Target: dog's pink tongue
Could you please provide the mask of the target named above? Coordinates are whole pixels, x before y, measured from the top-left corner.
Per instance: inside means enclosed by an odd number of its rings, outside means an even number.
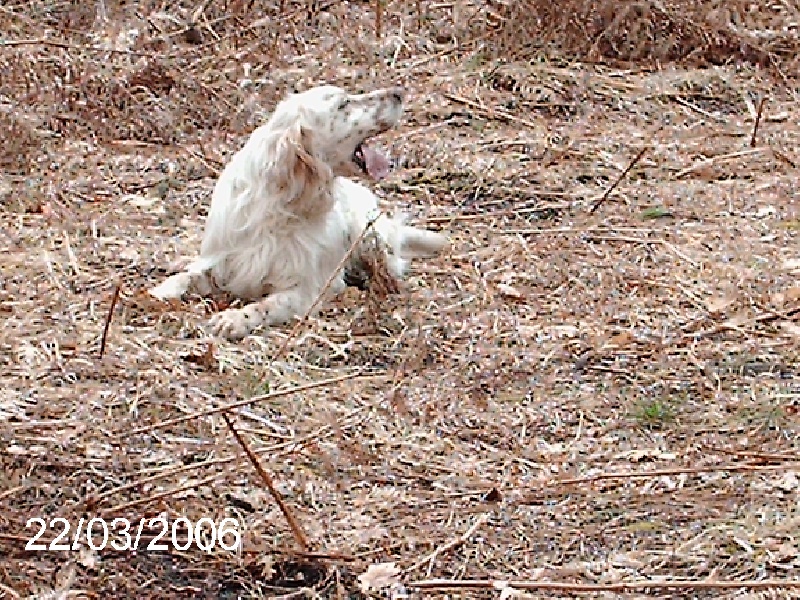
[[[390,162],[387,156],[382,153],[364,145],[361,149],[364,162],[368,174],[376,180],[386,177],[390,171]]]

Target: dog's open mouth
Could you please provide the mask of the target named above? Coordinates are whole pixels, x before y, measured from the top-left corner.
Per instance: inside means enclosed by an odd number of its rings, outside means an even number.
[[[362,141],[356,148],[353,154],[353,161],[362,172],[377,180],[381,179],[387,176],[390,170],[390,160],[386,155],[376,150],[369,147]]]

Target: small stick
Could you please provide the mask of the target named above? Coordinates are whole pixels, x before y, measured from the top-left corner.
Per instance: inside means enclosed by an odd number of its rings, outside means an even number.
[[[448,93],[442,93],[443,96],[452,101],[468,106],[477,110],[486,118],[493,120],[501,120],[519,123],[537,131],[540,129],[535,123],[526,119],[518,117],[502,109],[496,107],[488,108],[483,106],[479,103],[460,96]]]
[[[382,20],[382,0],[375,0],[376,19],[375,20],[376,36],[379,40],[381,38]]]
[[[0,500],[4,499],[13,495],[17,492],[22,490],[26,487],[21,485],[12,488],[1,493],[0,494]]]
[[[158,423],[130,430],[121,430],[117,433],[128,435],[144,433],[197,418],[228,411],[232,409],[251,405],[259,402],[323,387],[359,377],[364,375],[362,371],[358,371],[342,376],[314,382],[308,384],[277,391],[230,403],[220,406],[196,412],[180,417],[165,420]]]
[[[642,158],[650,148],[650,147],[646,145],[641,149],[623,172],[619,176],[610,187],[606,190],[602,196],[589,211],[589,214],[593,214],[608,198],[610,194],[621,182],[631,170]]]
[[[203,468],[217,464],[223,464],[235,460],[235,457],[227,457],[229,458],[214,459],[198,463],[193,463],[174,469],[166,469],[153,475],[113,488],[102,493],[88,497],[86,501],[87,505],[93,506],[99,503],[105,499],[125,490],[135,488],[154,481],[199,468]]]
[[[478,37],[468,39],[438,52],[423,57],[413,61],[404,67],[404,71],[407,72],[424,65],[436,59],[441,58],[449,54],[459,50],[470,44],[476,44],[490,37],[491,31]]]
[[[780,312],[766,312],[749,319],[737,326],[727,323],[723,323],[708,330],[684,333],[682,339],[696,339],[718,334],[727,331],[742,331],[743,327],[772,321],[778,319],[790,320],[795,314],[800,313],[800,305]]]
[[[671,93],[668,97],[673,100],[677,103],[704,116],[705,117],[720,123],[724,123],[726,119],[713,114],[689,102],[678,95],[673,95]]]
[[[752,451],[741,451],[733,450],[712,446],[707,446],[708,450],[714,452],[718,452],[729,455],[743,456],[751,459],[773,461],[796,461],[800,462],[800,455],[784,454],[778,454],[764,453]]]
[[[99,358],[102,359],[104,355],[107,339],[108,332],[111,324],[112,316],[118,300],[121,288],[121,282],[118,282],[115,287],[109,309],[106,316],[104,327],[101,339],[101,343],[99,353]]]
[[[489,519],[489,513],[483,513],[463,535],[437,548],[431,553],[411,566],[404,570],[403,574],[407,574],[415,570],[425,564],[426,562],[435,560],[438,556],[455,548],[467,542],[472,535]]]
[[[205,153],[201,153],[194,150],[185,146],[179,146],[187,153],[201,161],[211,172],[215,177],[219,177],[222,171],[221,165],[215,165],[210,161],[217,162],[213,159],[210,159],[205,156]]]
[[[293,556],[309,560],[326,560],[335,561],[352,562],[356,560],[356,556],[334,553],[303,552],[297,551],[278,551],[275,553],[279,553]]]
[[[594,592],[606,591],[619,592],[647,589],[734,589],[741,588],[760,589],[783,588],[800,588],[800,580],[751,580],[733,581],[711,580],[688,580],[684,579],[668,580],[644,580],[601,584],[537,581],[503,580],[458,580],[434,579],[424,581],[408,582],[404,585],[410,588],[431,590],[436,589],[528,589],[526,590],[543,589],[577,592],[581,591]]]
[[[691,475],[698,475],[704,473],[711,473],[727,471],[734,472],[763,472],[778,471],[797,466],[791,462],[777,465],[729,464],[695,468],[687,467],[634,472],[630,471],[615,473],[605,473],[584,477],[555,480],[546,484],[537,485],[532,488],[537,490],[536,494],[525,496],[514,504],[528,504],[532,502],[538,502],[541,497],[540,492],[547,489],[554,490],[564,486],[591,483],[602,480],[651,478],[686,474]]]
[[[369,220],[357,238],[351,244],[344,256],[328,279],[310,307],[292,328],[284,341],[278,349],[272,360],[273,363],[281,358],[288,347],[289,343],[295,338],[299,331],[310,315],[322,299],[336,277],[350,259],[353,253],[361,244],[370,229],[383,213],[379,212],[373,218]]]
[[[117,505],[100,511],[100,516],[118,515],[124,510],[137,506],[150,503],[160,499],[169,497],[179,493],[193,489],[213,482],[224,476],[226,472],[222,472],[187,484],[182,486],[161,492],[145,497],[139,497],[134,500]]]
[[[702,168],[707,167],[726,160],[745,157],[761,153],[766,151],[766,148],[754,148],[756,149],[743,150],[723,155],[718,155],[701,161],[677,172],[674,176],[675,179],[679,179],[690,173]]]
[[[209,467],[222,465],[236,461],[238,456],[232,455],[182,466],[178,468],[167,468],[156,473],[89,497],[85,501],[87,507],[93,507],[108,498],[125,490],[132,489],[157,480],[194,470],[205,469]],[[300,447],[311,441],[317,441],[330,433],[332,425],[325,425],[308,434],[259,449],[259,453],[267,453],[274,455],[290,447]],[[362,405],[361,407],[349,412],[342,420],[348,419],[365,410],[369,405]],[[24,489],[24,486],[20,486],[0,495],[0,500],[14,492]],[[336,424],[342,430],[356,426],[356,422]]]
[[[177,51],[164,54],[160,54],[152,52],[142,52],[125,49],[75,44],[44,38],[33,38],[29,39],[11,40],[0,41],[0,47],[39,45],[60,48],[70,50],[79,50],[89,52],[107,53],[110,54],[163,59],[179,56],[181,52]]]
[[[286,504],[284,502],[280,494],[275,487],[270,476],[260,463],[257,457],[250,448],[234,427],[227,413],[223,412],[221,415],[227,425],[253,465],[275,501],[286,519],[298,544],[306,551],[310,550],[308,541],[304,533]]]
[[[767,96],[766,95],[761,98],[758,105],[756,116],[753,129],[752,134],[750,141],[750,147],[755,149],[757,135],[759,126],[762,118],[763,110],[767,100]]]

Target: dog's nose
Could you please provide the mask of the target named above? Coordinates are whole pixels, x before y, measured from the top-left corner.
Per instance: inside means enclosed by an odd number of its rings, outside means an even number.
[[[403,102],[404,96],[404,89],[397,87],[390,89],[390,95],[392,99],[399,103]]]

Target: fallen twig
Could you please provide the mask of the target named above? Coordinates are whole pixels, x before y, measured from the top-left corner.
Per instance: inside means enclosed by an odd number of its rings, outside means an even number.
[[[680,179],[688,174],[700,169],[711,166],[716,163],[730,159],[739,158],[763,152],[767,149],[765,148],[753,148],[755,149],[744,150],[722,155],[715,156],[696,163],[677,172],[674,177],[676,179]]]
[[[485,40],[491,36],[491,32],[487,32],[477,37],[470,37],[450,47],[416,60],[404,66],[403,71],[409,72],[432,61],[463,49],[464,48],[469,45],[478,43]]]
[[[222,412],[222,416],[238,443],[243,449],[286,519],[298,544],[306,551],[310,549],[307,537],[277,490],[274,485],[272,479],[260,463],[257,457],[235,428],[226,412]]]
[[[251,405],[264,400],[272,399],[331,385],[352,379],[371,376],[360,371],[338,377],[332,378],[273,392],[226,404],[222,406],[195,412],[184,416],[165,420],[158,423],[126,431],[122,430],[116,433],[130,435],[144,433],[194,419],[219,413],[244,406]]]
[[[585,241],[606,242],[621,242],[647,245],[652,244],[662,245],[671,251],[679,257],[695,267],[699,266],[697,262],[693,260],[675,247],[674,245],[663,239],[653,239],[617,236],[588,235]]]
[[[78,50],[89,52],[117,54],[155,59],[164,59],[178,56],[181,52],[173,52],[166,54],[161,54],[153,52],[143,52],[117,48],[75,44],[44,38],[31,38],[29,39],[5,40],[0,40],[0,48],[5,47],[12,47],[38,45],[42,46],[55,47],[67,50]]]
[[[667,94],[666,96],[677,103],[703,116],[719,123],[725,123],[725,118],[719,116],[711,113],[684,99],[681,95],[673,94]]]
[[[117,516],[127,509],[144,504],[150,503],[160,499],[169,497],[213,482],[225,476],[224,471],[216,474],[187,484],[148,496],[138,498],[134,500],[111,507],[100,511],[100,516]]]
[[[605,192],[589,211],[589,214],[593,214],[607,199],[610,195],[612,191],[616,188],[632,169],[643,157],[650,148],[650,145],[645,145],[637,154],[625,169]]]
[[[461,536],[438,547],[428,555],[403,571],[405,575],[417,569],[426,563],[430,562],[432,564],[437,557],[467,542],[472,535],[488,520],[490,513],[485,513],[480,515],[473,525]]]
[[[682,337],[685,339],[697,339],[718,334],[727,331],[739,331],[745,326],[769,322],[778,319],[790,319],[800,312],[800,305],[786,310],[778,312],[771,311],[760,314],[743,322],[734,324],[729,322],[723,323],[710,329],[704,331],[690,332],[685,332]]]
[[[754,125],[750,141],[750,147],[755,149],[759,126],[762,119],[763,110],[767,100],[767,96],[763,96],[759,102],[756,113]]]
[[[733,450],[711,446],[707,447],[710,452],[717,452],[730,455],[746,457],[751,459],[769,461],[795,461],[800,462],[800,454],[786,454],[766,453],[742,450]]]
[[[92,509],[98,504],[108,498],[127,490],[137,488],[152,482],[194,470],[206,469],[212,466],[219,466],[236,461],[239,456],[231,455],[194,463],[176,468],[159,470],[155,473],[105,491],[99,494],[88,497],[85,501],[88,510]],[[325,425],[306,435],[272,445],[259,448],[256,454],[269,454],[274,456],[282,450],[292,447],[300,447],[311,441],[319,440],[322,436],[333,430],[332,425]],[[347,414],[343,419],[351,417],[365,410],[368,405],[363,405]],[[355,423],[337,424],[341,431],[354,427]],[[20,486],[0,495],[0,499],[24,488]]]
[[[99,503],[105,499],[126,490],[136,488],[155,481],[182,473],[200,468],[206,468],[213,465],[223,464],[234,461],[236,457],[227,457],[225,458],[213,459],[201,462],[184,465],[179,468],[173,469],[166,469],[153,475],[127,483],[111,489],[99,494],[88,497],[85,502],[87,509],[92,509]]]
[[[590,483],[597,481],[615,479],[634,479],[681,475],[695,475],[703,473],[722,472],[726,471],[733,472],[759,472],[781,470],[791,467],[798,467],[800,463],[790,463],[778,465],[731,464],[705,467],[683,467],[640,472],[628,471],[616,473],[600,473],[591,476],[565,479],[559,479],[539,485],[534,487],[538,490],[536,494],[530,496],[526,496],[515,502],[515,504],[522,504],[535,503],[541,500],[540,491],[547,489],[555,489],[563,486]]]
[[[759,589],[782,588],[800,588],[800,580],[754,580],[730,581],[706,580],[702,581],[684,580],[648,580],[599,584],[518,580],[455,580],[434,579],[404,584],[409,588],[430,590],[435,589],[492,589],[496,590],[511,589],[544,589],[576,592],[580,591],[599,592],[603,591],[620,592],[648,589],[728,589],[744,588]]]
[[[460,96],[448,93],[441,94],[450,100],[470,107],[480,112],[481,115],[490,119],[496,119],[518,123],[530,128],[537,130],[541,128],[531,121],[513,115],[502,109],[494,107],[484,107],[479,103]]]
[[[120,294],[121,286],[121,282],[118,282],[115,287],[112,297],[111,303],[105,319],[104,327],[101,339],[99,354],[99,358],[102,359],[104,355],[107,339],[107,337],[114,311]]]
[[[324,296],[334,280],[350,259],[353,253],[360,245],[369,231],[382,213],[378,212],[373,218],[369,220],[357,238],[351,244],[347,251],[318,294],[314,301],[301,318],[299,318],[281,345],[276,352],[272,359],[273,363],[281,358],[287,349],[290,342],[294,339]]]

